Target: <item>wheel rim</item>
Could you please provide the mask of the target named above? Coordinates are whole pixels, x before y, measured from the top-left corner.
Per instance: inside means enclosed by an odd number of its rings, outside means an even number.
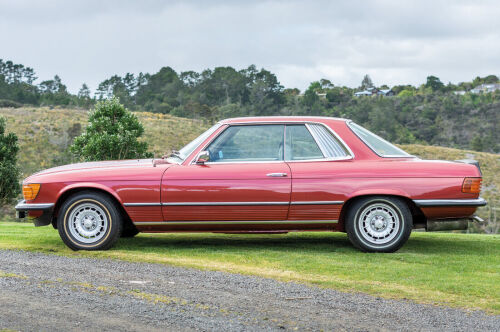
[[[73,237],[80,242],[85,243],[94,243],[100,241],[106,233],[109,224],[107,214],[99,205],[92,203],[84,203],[75,207],[71,212],[68,219],[68,223],[70,232]]]
[[[393,240],[398,233],[400,226],[401,220],[400,216],[392,206],[384,203],[376,203],[370,205],[363,209],[359,215],[358,222],[358,228],[362,237],[371,243],[380,245],[385,244]]]

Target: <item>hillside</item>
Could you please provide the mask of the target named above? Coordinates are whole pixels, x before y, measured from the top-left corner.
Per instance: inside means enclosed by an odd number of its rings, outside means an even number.
[[[17,134],[20,142],[19,164],[25,176],[42,169],[75,161],[66,151],[73,137],[79,134],[86,124],[88,111],[53,108],[0,108],[0,116],[7,118],[7,130]],[[490,221],[488,225],[481,227],[482,231],[498,233],[500,229],[497,214],[500,207],[500,178],[496,175],[500,174],[500,155],[496,154],[449,148],[411,144],[400,146],[408,152],[424,159],[436,159],[453,160],[471,158],[478,160],[482,168],[484,179],[482,196],[489,200],[489,205],[478,212],[480,216]],[[135,112],[145,127],[145,139],[157,157],[173,149],[178,149],[200,134],[210,123],[192,119],[182,118],[157,113]]]
[[[72,138],[80,134],[86,125],[88,111],[81,110],[38,108],[0,108],[0,115],[7,119],[7,131],[16,133],[19,139],[20,151],[18,157],[23,176],[27,176],[39,170],[76,161],[66,152],[67,148],[72,142]],[[174,149],[178,149],[192,140],[205,130],[209,125],[202,121],[177,117],[155,113],[135,112],[145,128],[145,140],[149,143],[150,149],[156,156],[160,156]]]

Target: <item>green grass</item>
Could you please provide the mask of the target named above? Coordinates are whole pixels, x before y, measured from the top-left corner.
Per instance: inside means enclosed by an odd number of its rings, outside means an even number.
[[[73,252],[64,246],[55,230],[51,226],[36,228],[30,224],[0,223],[0,249],[18,249],[78,257],[94,257],[166,264],[255,275],[286,281],[295,281],[350,292],[362,292],[387,298],[408,299],[418,302],[481,310],[494,314],[500,314],[500,235],[426,233],[414,232],[406,245],[395,254],[368,254],[356,251],[343,233],[293,233],[285,235],[230,235],[208,234],[140,234],[134,239],[120,239],[112,250],[101,252]]]

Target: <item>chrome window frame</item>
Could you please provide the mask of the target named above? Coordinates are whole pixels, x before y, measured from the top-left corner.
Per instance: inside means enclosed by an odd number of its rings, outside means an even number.
[[[283,134],[284,136],[284,147],[283,160],[271,161],[241,161],[219,162],[205,162],[204,165],[217,164],[243,164],[266,163],[287,163],[302,162],[335,161],[350,160],[356,157],[350,148],[334,130],[324,123],[315,121],[302,121],[298,120],[296,121],[256,121],[246,122],[222,123],[222,126],[226,127],[204,145],[199,151],[204,151],[206,150],[209,145],[231,126],[262,125],[283,125],[285,126]],[[317,139],[311,132],[309,128],[307,128],[307,124],[316,124],[325,127],[330,133],[346,151],[349,155],[342,157],[326,157],[319,159],[293,160],[286,160],[286,124],[298,125],[296,124],[303,124],[311,134],[316,143],[324,155],[325,155],[322,148]],[[199,152],[191,159],[188,165],[196,164],[196,160]]]
[[[384,139],[378,135],[372,132],[365,128],[367,130],[372,134],[384,142],[385,142],[393,146],[397,149],[401,151],[407,155],[401,156],[403,155],[382,155],[377,152],[367,141],[357,134],[355,130],[351,127],[351,124],[357,124],[353,121],[351,120],[347,120],[349,121],[346,121],[347,126],[356,137],[360,140],[374,153],[378,156],[382,158],[416,158],[416,156],[407,153],[407,152],[400,148],[396,146],[392,143]]]

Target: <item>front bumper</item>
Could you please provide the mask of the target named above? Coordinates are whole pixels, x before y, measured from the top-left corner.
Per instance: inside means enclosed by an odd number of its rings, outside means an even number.
[[[52,215],[54,204],[52,203],[28,203],[24,200],[20,200],[15,207],[16,211],[16,217],[20,219],[27,218],[29,211],[38,212],[43,212],[39,217],[36,217],[35,226],[42,226],[51,224],[52,219]]]

